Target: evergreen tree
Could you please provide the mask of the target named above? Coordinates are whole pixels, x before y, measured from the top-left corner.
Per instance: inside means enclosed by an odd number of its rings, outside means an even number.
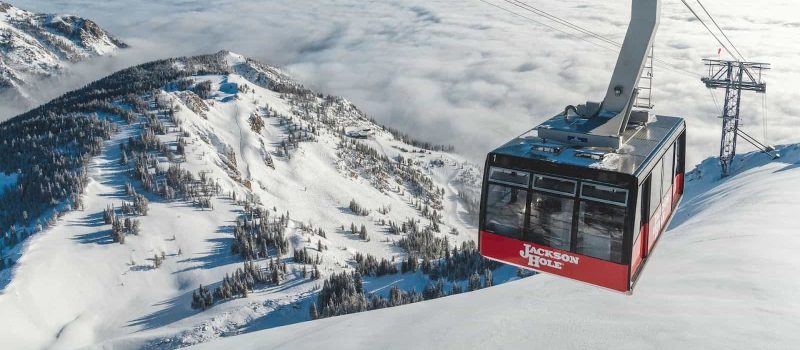
[[[368,236],[367,237],[367,232],[366,228],[364,224],[362,224],[359,233],[359,237],[364,240],[367,240]]]
[[[357,272],[353,272],[353,278],[356,292],[358,293],[362,293],[363,291],[363,280],[361,274]]]
[[[315,303],[312,303],[310,306],[310,316],[311,320],[315,320],[319,318],[319,314]]]
[[[470,277],[468,283],[468,291],[473,291],[477,290],[481,288],[481,280],[480,275],[477,274],[477,272],[473,272],[473,273]]]
[[[484,288],[490,287],[494,285],[493,276],[491,269],[486,268],[484,271]]]

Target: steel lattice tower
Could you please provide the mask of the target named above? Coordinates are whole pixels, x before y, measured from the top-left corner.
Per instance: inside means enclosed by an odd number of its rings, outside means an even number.
[[[740,110],[741,95],[742,91],[753,91],[760,93],[766,93],[766,84],[762,80],[762,71],[769,69],[769,64],[748,62],[721,60],[703,60],[708,68],[708,76],[701,79],[711,89],[722,88],[726,89],[722,119],[722,130],[720,146],[720,160],[723,176],[727,176],[730,170],[730,166],[736,152],[737,137],[739,132]]]

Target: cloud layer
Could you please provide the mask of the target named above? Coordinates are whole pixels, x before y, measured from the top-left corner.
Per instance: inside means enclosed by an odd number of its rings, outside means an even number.
[[[616,51],[602,49],[475,0],[379,1],[341,0],[320,2],[307,0],[248,1],[244,0],[123,1],[53,0],[9,1],[18,6],[41,12],[66,12],[91,18],[136,48],[116,58],[78,66],[78,77],[61,82],[46,97],[83,84],[124,66],[165,57],[212,52],[225,48],[282,67],[311,88],[349,98],[381,122],[438,143],[454,144],[461,153],[479,162],[485,153],[561,110],[566,105],[601,99],[616,59]],[[747,59],[774,63],[768,77],[769,141],[774,142],[797,142],[800,91],[792,83],[800,77],[800,69],[793,62],[800,54],[800,20],[795,18],[800,6],[787,1],[706,0],[705,3]],[[698,78],[704,71],[700,58],[715,57],[718,45],[678,0],[665,0],[655,51],[659,58],[698,74],[694,77],[656,66],[654,95],[657,113],[686,117],[689,125],[689,162],[694,163],[717,152],[719,133],[718,108]],[[606,2],[583,0],[526,2],[621,42],[631,9],[628,1]],[[744,129],[763,138],[761,96],[748,94],[743,99]],[[499,0],[486,0],[503,7],[513,8]],[[721,92],[716,92],[718,103],[722,103]]]

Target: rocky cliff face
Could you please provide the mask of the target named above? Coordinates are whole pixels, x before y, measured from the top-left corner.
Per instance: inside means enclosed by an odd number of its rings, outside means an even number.
[[[0,95],[4,95],[7,99],[16,103],[23,103],[28,99],[32,81],[59,75],[64,73],[66,63],[79,61],[87,58],[109,54],[127,45],[115,38],[91,20],[69,15],[39,14],[17,8],[7,3],[0,2]]]

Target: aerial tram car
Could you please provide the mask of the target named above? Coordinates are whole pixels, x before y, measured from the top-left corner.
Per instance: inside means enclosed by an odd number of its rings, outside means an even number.
[[[480,254],[488,258],[527,269],[558,275],[616,291],[630,294],[663,231],[671,218],[684,191],[686,127],[683,118],[650,114],[649,110],[636,110],[637,87],[659,22],[661,0],[633,0],[631,21],[604,100],[566,107],[564,111],[489,153],[486,160],[481,200],[479,243]]]

